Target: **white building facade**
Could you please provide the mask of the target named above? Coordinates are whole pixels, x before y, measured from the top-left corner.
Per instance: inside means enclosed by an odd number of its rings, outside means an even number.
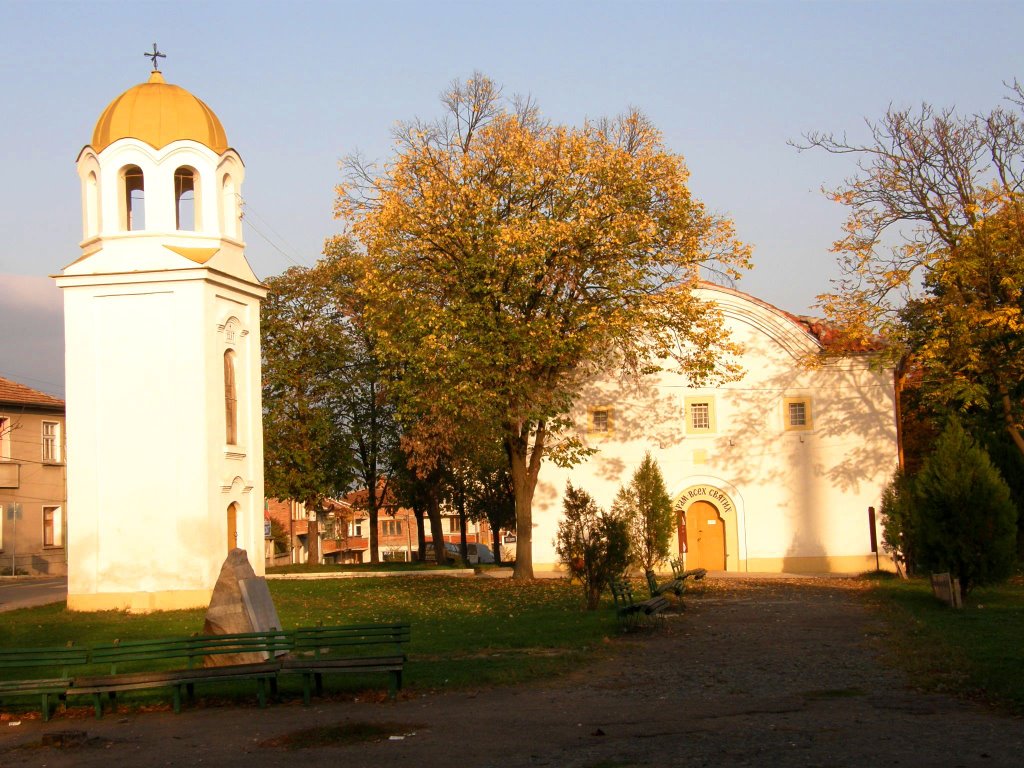
[[[206,606],[227,551],[237,546],[247,550],[256,573],[263,574],[264,537],[259,305],[266,292],[245,260],[238,199],[245,169],[215,114],[204,103],[154,70],[148,82],[129,89],[106,107],[77,163],[82,188],[83,224],[82,255],[55,277],[64,294],[65,323],[68,471],[68,607],[73,610],[127,609],[136,612]]]
[[[880,495],[897,464],[897,435],[892,371],[873,370],[869,354],[826,355],[822,329],[737,291],[707,284],[697,293],[717,306],[734,340],[742,345],[743,378],[714,388],[693,389],[684,377],[664,372],[636,382],[610,376],[589,386],[578,401],[575,421],[587,445],[598,451],[583,463],[565,471],[549,463],[542,469],[534,502],[534,562],[542,567],[555,564],[554,544],[567,480],[590,493],[603,508],[609,508],[620,486],[628,483],[648,450],[659,465],[674,506],[676,526],[671,545],[673,556],[684,554],[687,566],[738,572],[857,572],[875,568],[868,507],[878,508]]]

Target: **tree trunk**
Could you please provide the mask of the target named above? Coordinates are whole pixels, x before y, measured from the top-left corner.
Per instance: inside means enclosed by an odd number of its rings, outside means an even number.
[[[467,520],[464,489],[460,488],[457,493],[456,498],[456,505],[458,516],[460,523],[460,554],[464,564],[469,564],[468,557]]]
[[[445,551],[440,510],[440,501],[438,496],[436,484],[432,484],[427,493],[427,514],[430,522],[432,541],[437,564],[442,565],[446,564],[446,549]]]
[[[1006,385],[1001,381],[998,386],[1001,401],[1004,420],[1006,428],[1018,450],[1024,456],[1024,439],[1013,417],[1013,404]]]
[[[320,561],[319,533],[318,518],[315,514],[313,519],[309,520],[307,526],[307,544],[308,554],[307,563],[317,565]]]
[[[535,431],[531,429],[531,422],[522,423],[509,433],[505,441],[509,462],[515,500],[516,520],[516,556],[513,578],[523,580],[534,579],[532,552],[532,501],[535,490],[544,448],[546,433],[544,421],[538,423]],[[530,436],[532,431],[534,436],[532,450],[530,444]]]
[[[424,509],[420,507],[414,507],[413,511],[415,517],[417,529],[417,559],[420,563],[425,561],[425,540],[424,517]]]
[[[369,526],[369,532],[368,543],[370,551],[370,562],[374,564],[379,563],[378,522],[379,514],[375,504],[368,510]]]
[[[501,556],[501,538],[500,529],[497,527],[491,526],[492,538],[492,543],[495,561],[495,565],[501,565],[502,561]]]

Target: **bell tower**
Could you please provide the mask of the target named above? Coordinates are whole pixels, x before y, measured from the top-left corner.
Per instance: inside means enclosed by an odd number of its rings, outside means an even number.
[[[81,181],[83,234],[80,257],[54,278],[64,295],[68,466],[68,607],[73,610],[126,609],[137,612],[206,606],[228,550],[244,548],[257,574],[263,574],[263,478],[259,306],[266,292],[245,260],[239,200],[245,168],[213,110],[189,92],[164,80],[155,46],[149,81],[132,87],[113,100],[99,117],[90,142],[79,154],[76,167]]]

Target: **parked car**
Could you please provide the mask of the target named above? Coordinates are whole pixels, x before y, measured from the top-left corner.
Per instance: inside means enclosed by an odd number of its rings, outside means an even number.
[[[476,543],[470,543],[466,545],[470,564],[471,563],[491,564],[495,562],[495,558],[493,553],[487,545]]]
[[[446,561],[449,565],[453,564],[461,559],[460,551],[458,545],[450,542],[445,542]],[[435,562],[435,552],[433,543],[427,542],[424,555],[426,562]]]

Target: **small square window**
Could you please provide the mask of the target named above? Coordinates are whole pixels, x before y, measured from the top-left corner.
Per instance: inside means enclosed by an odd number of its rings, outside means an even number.
[[[12,425],[10,419],[6,417],[0,416],[0,460],[10,460],[10,444],[11,446],[10,433],[12,430]]]
[[[599,407],[590,409],[589,420],[589,432],[592,434],[607,435],[611,433],[612,429],[612,412],[610,408],[604,407]]]
[[[805,431],[813,428],[810,398],[802,397],[784,398],[783,409],[784,426],[786,430]]]
[[[712,433],[716,431],[714,399],[706,397],[691,397],[685,399],[686,431],[691,434]]]

